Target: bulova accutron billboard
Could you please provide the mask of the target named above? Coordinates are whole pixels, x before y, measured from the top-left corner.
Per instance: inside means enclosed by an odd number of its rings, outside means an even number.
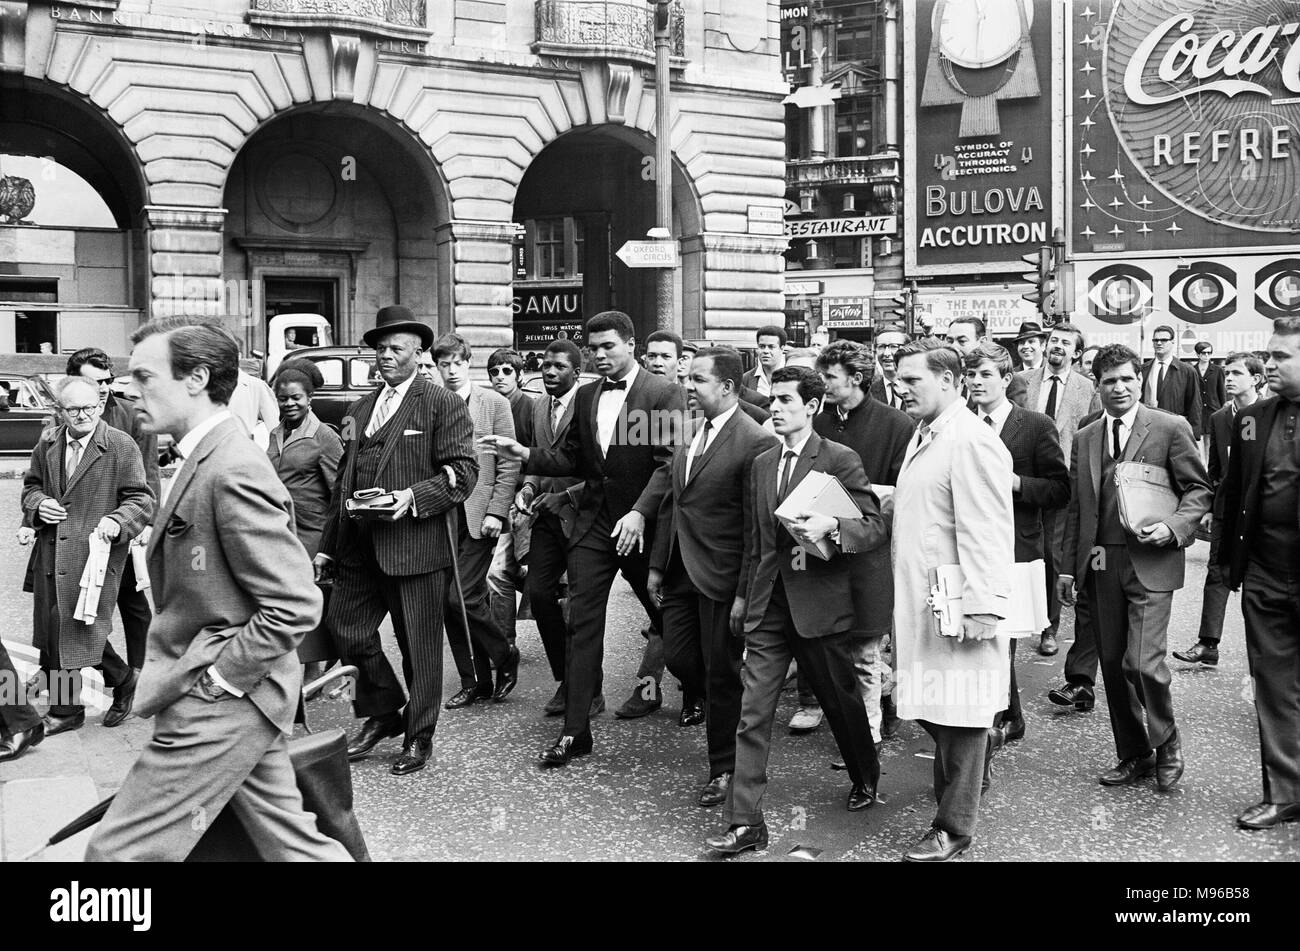
[[[1061,105],[1053,91],[1060,89],[1064,62],[1062,4],[1048,0],[916,0],[904,4],[904,49],[905,273],[923,276],[1024,271],[1021,257],[1050,242],[1054,220],[1060,223]]]

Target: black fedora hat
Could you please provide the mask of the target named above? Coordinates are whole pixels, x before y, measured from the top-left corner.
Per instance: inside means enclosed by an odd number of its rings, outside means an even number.
[[[1025,339],[1037,337],[1048,337],[1048,332],[1044,330],[1038,322],[1032,321],[1026,321],[1021,323],[1016,340],[1017,343]]]
[[[398,332],[414,333],[420,337],[422,347],[427,350],[432,344],[435,338],[434,330],[426,324],[417,320],[407,307],[400,305],[390,305],[379,309],[376,318],[376,326],[363,334],[363,340],[367,346],[376,347],[380,338],[387,334]]]

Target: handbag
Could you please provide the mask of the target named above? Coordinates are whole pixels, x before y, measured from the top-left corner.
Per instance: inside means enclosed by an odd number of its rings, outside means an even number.
[[[353,790],[347,752],[347,737],[343,730],[335,728],[295,738],[289,741],[288,747],[297,785],[302,795],[304,809],[315,816],[319,832],[343,845],[356,862],[370,862],[370,856],[353,810]],[[252,840],[233,809],[226,808],[221,811],[187,858],[186,862],[258,862],[263,861]]]
[[[1124,462],[1116,464],[1114,473],[1121,526],[1135,536],[1141,529],[1168,519],[1178,508],[1179,498],[1172,489],[1169,475],[1163,466],[1156,466],[1140,462]]]

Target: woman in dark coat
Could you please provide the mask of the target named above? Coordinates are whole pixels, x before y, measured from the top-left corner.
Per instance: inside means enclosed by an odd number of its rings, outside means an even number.
[[[296,533],[311,559],[317,554],[321,534],[333,493],[343,449],[340,437],[327,425],[321,422],[311,410],[311,399],[316,387],[324,383],[321,371],[310,360],[287,360],[277,371],[272,382],[280,413],[280,424],[271,432],[267,452],[270,460],[293,501]],[[303,682],[308,683],[322,674],[326,665],[315,662],[306,665]],[[315,642],[319,630],[308,638]]]

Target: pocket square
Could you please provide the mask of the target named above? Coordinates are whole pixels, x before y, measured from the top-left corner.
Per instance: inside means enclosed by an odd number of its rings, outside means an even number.
[[[169,519],[165,529],[165,534],[170,537],[176,537],[183,534],[190,529],[192,524],[174,514]]]
[[[415,436],[422,435],[423,431],[408,429],[403,431],[403,436]]]

